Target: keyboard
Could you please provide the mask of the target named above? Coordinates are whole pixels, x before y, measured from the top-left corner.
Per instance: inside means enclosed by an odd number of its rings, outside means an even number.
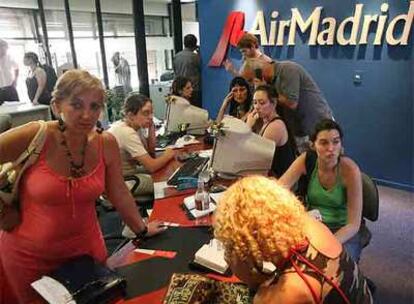
[[[197,178],[199,174],[208,162],[209,158],[203,157],[196,157],[190,159],[186,161],[182,167],[181,167],[171,175],[167,182],[167,185],[171,185],[175,186],[178,185],[178,179],[182,177],[192,177]]]

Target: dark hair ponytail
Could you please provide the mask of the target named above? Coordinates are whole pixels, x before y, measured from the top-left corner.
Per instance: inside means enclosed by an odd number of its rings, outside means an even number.
[[[26,52],[24,55],[24,59],[28,59],[35,63],[37,65],[39,65],[40,64],[39,59],[37,54],[33,52]]]
[[[128,113],[132,113],[134,115],[138,113],[144,106],[147,102],[152,102],[150,98],[145,95],[141,94],[131,94],[125,99],[122,112],[125,117]]]
[[[315,128],[313,133],[310,138],[311,141],[314,142],[316,141],[317,136],[321,131],[330,130],[337,130],[340,136],[341,141],[343,138],[343,133],[341,128],[338,123],[331,119],[321,119],[315,126]]]

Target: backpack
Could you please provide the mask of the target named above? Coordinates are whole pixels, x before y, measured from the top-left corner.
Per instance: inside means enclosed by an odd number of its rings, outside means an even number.
[[[46,86],[47,90],[51,93],[53,90],[57,80],[57,76],[55,71],[54,68],[46,64],[40,66],[43,68],[46,74],[47,78]]]

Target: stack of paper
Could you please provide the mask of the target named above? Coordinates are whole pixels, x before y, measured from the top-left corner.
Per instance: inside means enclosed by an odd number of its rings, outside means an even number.
[[[209,244],[205,244],[197,251],[195,255],[194,262],[215,271],[219,273],[224,274],[228,268],[228,265],[224,258],[224,248],[222,244],[216,239],[212,239]]]
[[[195,204],[194,195],[185,198],[184,200],[184,204],[186,208],[187,208],[194,218],[197,218],[205,216],[213,212],[216,208],[216,204],[214,203],[218,201],[218,200],[222,194],[223,193],[210,193],[210,199],[209,208],[205,210],[199,210],[195,209]]]

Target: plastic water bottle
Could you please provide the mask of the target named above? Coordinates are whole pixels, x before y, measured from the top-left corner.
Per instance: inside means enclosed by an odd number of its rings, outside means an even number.
[[[204,184],[204,187],[207,192],[209,191],[210,181],[210,172],[207,170],[203,170],[199,175],[199,179],[203,180]]]
[[[204,203],[206,195],[206,192],[204,188],[204,181],[200,178],[199,177],[198,182],[197,190],[194,197],[195,201],[195,206],[197,210],[204,210],[204,206],[206,204]]]
[[[204,185],[204,195],[203,206],[203,210],[205,210],[209,209],[210,197],[209,193],[210,179],[210,172],[207,170],[203,170],[199,175],[199,180],[202,180]]]

